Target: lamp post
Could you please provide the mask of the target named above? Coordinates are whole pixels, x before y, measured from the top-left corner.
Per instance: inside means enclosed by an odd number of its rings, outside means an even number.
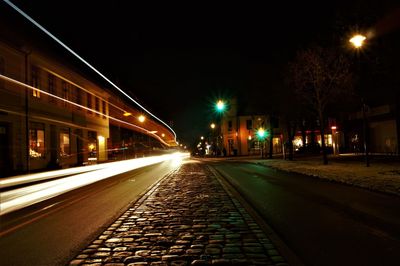
[[[223,124],[223,120],[222,117],[227,108],[227,105],[225,101],[221,99],[219,99],[215,104],[215,110],[218,115],[217,118],[217,122],[219,125],[218,131],[216,135],[216,140],[217,150],[219,150],[219,143],[221,140],[222,144],[221,147],[223,154],[223,156],[226,156],[226,150],[224,146],[223,132],[222,128]],[[217,126],[213,123],[210,127],[214,129]],[[217,155],[219,152],[220,151],[217,151]],[[213,124],[215,125],[214,126],[214,128],[213,128]],[[220,135],[221,135],[221,139],[220,140]]]
[[[368,134],[368,123],[367,119],[366,114],[368,107],[365,103],[363,96],[361,99],[362,109],[363,129],[363,136],[364,142],[363,140],[364,151],[366,166],[369,167],[369,155]],[[356,49],[361,49],[364,44],[365,39],[367,38],[365,36],[360,34],[355,34],[349,41],[353,46]],[[359,75],[360,73],[360,68],[359,70]]]
[[[266,132],[264,128],[260,128],[257,130],[257,134],[258,138],[262,145],[261,146],[261,158],[264,158],[264,147],[265,141],[264,141],[266,136]]]

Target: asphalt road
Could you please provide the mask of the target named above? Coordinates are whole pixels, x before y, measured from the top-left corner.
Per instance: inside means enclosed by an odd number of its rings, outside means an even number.
[[[177,167],[169,161],[142,168],[92,184],[27,208],[1,216],[0,247],[0,265],[65,265],[83,248],[85,247],[120,215],[126,210],[130,203],[138,199],[147,189]]]
[[[222,174],[257,211],[273,229],[283,242],[307,265],[399,265],[400,257],[400,197],[378,193],[346,185],[331,182],[301,175],[278,171],[267,167],[249,163],[220,161],[221,162],[209,162],[218,172]]]

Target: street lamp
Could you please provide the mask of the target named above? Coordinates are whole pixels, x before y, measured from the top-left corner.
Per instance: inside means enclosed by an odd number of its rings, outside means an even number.
[[[261,143],[262,144],[261,147],[261,158],[265,157],[264,156],[264,146],[265,142],[264,141],[267,134],[264,128],[259,128],[257,131],[257,135],[258,139]]]
[[[364,150],[366,166],[369,167],[369,157],[368,152],[369,154],[368,145],[368,123],[366,115],[367,109],[368,108],[362,96],[361,100],[362,106],[363,125],[364,145]],[[366,36],[359,34],[355,34],[349,41],[355,49],[361,49],[366,39]]]
[[[138,118],[139,122],[143,123],[145,120],[145,116],[144,115],[140,115]]]
[[[361,48],[363,44],[366,39],[365,35],[357,34],[353,36],[349,41],[355,48]]]

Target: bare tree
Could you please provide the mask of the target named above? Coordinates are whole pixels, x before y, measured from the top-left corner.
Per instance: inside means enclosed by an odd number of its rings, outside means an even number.
[[[302,103],[310,105],[314,110],[319,120],[323,158],[323,163],[328,164],[327,154],[325,142],[325,113],[326,109],[329,104],[339,100],[347,94],[351,93],[353,88],[352,83],[352,76],[350,60],[345,55],[336,49],[328,48],[323,48],[319,46],[300,51],[297,55],[294,61],[289,64],[290,72],[290,78],[295,88],[295,92]]]

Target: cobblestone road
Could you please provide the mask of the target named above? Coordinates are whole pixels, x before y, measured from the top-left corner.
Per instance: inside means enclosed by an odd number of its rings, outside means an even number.
[[[105,231],[75,258],[71,261],[69,265],[105,265],[109,266],[136,265],[169,265],[173,266],[188,265],[288,265],[286,261],[281,255],[260,227],[235,198],[234,200],[209,169],[200,163],[185,163],[176,171],[156,185],[134,204]]]

